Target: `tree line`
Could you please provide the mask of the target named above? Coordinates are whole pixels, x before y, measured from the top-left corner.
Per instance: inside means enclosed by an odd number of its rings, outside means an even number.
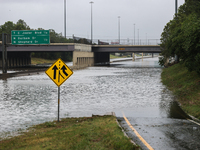
[[[7,33],[8,35],[8,42],[11,42],[11,31],[14,30],[45,30],[41,28],[36,29],[32,29],[28,26],[24,20],[20,19],[19,19],[16,24],[11,21],[8,21],[6,22],[2,25],[0,25],[0,41],[2,41],[2,33]],[[31,56],[34,57],[49,59],[56,59],[60,58],[64,60],[65,61],[71,61],[72,59],[72,52],[34,52],[36,53],[32,53]],[[61,34],[56,33],[52,28],[50,31],[50,43],[72,43],[75,41],[72,39],[68,39],[64,38]]]
[[[200,73],[200,0],[186,0],[184,4],[183,5],[179,7],[178,12],[174,17],[172,21],[171,19],[166,25],[161,35],[161,49],[162,53],[161,54],[163,57],[160,58],[159,62],[162,66],[164,64],[168,58],[173,57],[177,55],[180,61],[180,63],[182,63],[186,66],[189,71],[196,71],[199,75]]]

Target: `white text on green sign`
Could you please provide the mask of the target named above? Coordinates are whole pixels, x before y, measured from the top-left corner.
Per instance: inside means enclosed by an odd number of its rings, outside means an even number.
[[[31,44],[29,45],[34,44],[50,44],[50,41],[49,30],[14,30],[12,31],[11,32],[11,43],[14,45],[24,45]]]

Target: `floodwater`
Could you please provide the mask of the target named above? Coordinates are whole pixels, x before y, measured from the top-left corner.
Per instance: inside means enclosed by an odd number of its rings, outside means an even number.
[[[182,114],[177,116],[176,110],[173,113],[173,107],[177,108],[179,106],[174,101],[174,97],[161,82],[160,76],[162,69],[158,64],[158,58],[150,58],[142,60],[128,61],[112,63],[110,66],[100,67],[91,67],[81,70],[76,70],[68,80],[62,84],[60,88],[61,92],[60,97],[60,118],[71,117],[82,117],[91,116],[92,114],[99,115],[103,115],[108,112],[116,112],[117,117],[121,117],[123,112],[129,117],[144,118],[144,116],[150,118],[177,118],[181,119]],[[0,139],[12,135],[17,131],[25,129],[30,126],[48,121],[57,120],[58,87],[54,83],[44,72],[38,75],[18,77],[9,78],[6,80],[0,80]]]

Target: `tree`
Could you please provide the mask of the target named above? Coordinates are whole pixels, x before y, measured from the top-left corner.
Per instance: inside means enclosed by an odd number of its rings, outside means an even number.
[[[15,26],[15,30],[30,30],[30,27],[28,26],[24,20],[20,19],[19,19]]]
[[[185,40],[183,44],[184,52],[182,55],[182,58],[185,63],[185,65],[188,69],[190,71],[195,71],[200,74],[200,38],[200,19],[195,13],[191,13],[184,22],[182,26],[183,31],[184,29],[184,34],[183,36]]]
[[[2,25],[0,25],[0,35],[2,35],[2,33],[7,33],[8,35],[8,42],[11,42],[11,31],[14,30],[30,30],[30,28],[23,19],[19,19],[15,25],[13,22],[9,21]],[[70,52],[39,52],[35,53],[32,53],[33,58],[34,57],[37,57],[49,59],[56,59],[60,57],[61,58],[65,61],[71,61],[72,59],[72,53]],[[67,39],[63,37],[62,36],[62,35],[55,32],[55,30],[51,29],[50,32],[50,42],[53,43],[68,43],[73,42],[73,39]],[[43,28],[39,28],[36,30],[44,30]],[[0,36],[0,41],[2,40],[2,36]]]
[[[5,22],[5,24],[0,26],[0,35],[3,35],[1,34],[4,33],[11,34],[11,30],[13,30],[15,26],[15,24],[13,22],[9,21],[7,22]],[[1,36],[0,37],[0,41],[2,41],[2,36]]]
[[[8,40],[9,43],[11,39],[11,31],[14,30],[30,30],[30,28],[31,27],[27,26],[26,22],[23,21],[25,20],[20,20],[22,19],[18,20],[19,21],[15,24],[12,22],[11,21],[5,22],[5,24],[0,26],[0,35],[2,35],[2,33],[7,33],[8,35],[9,42]],[[2,40],[2,36],[0,36],[0,40]]]
[[[187,0],[185,4],[180,7],[179,10],[178,14],[175,15],[174,19],[169,22],[165,27],[162,34],[161,35],[161,51],[162,49],[161,55],[163,56],[159,61],[161,65],[165,65],[164,64],[167,59],[167,58],[172,57],[176,54],[180,57],[182,63],[187,67],[189,71],[196,71],[199,75],[200,73],[200,21],[200,1],[198,0]]]

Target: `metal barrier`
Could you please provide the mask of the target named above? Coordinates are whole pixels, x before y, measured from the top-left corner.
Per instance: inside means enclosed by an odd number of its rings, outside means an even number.
[[[98,41],[103,41],[103,43],[107,43],[107,45],[160,45],[161,41],[160,43],[160,39],[141,39],[138,41],[139,40],[129,39],[120,39],[120,44],[118,39],[99,39],[101,40],[94,39],[93,41],[94,43],[98,43]]]

